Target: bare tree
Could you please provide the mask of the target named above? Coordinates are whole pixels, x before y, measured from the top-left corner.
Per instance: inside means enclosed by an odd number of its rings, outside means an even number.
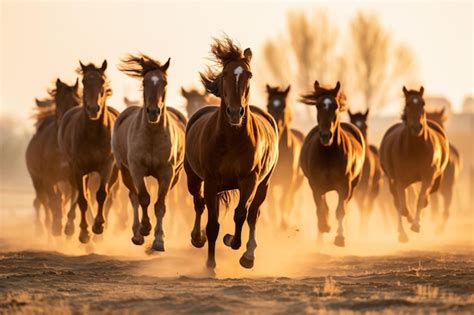
[[[351,20],[350,25],[348,47],[347,51],[351,53],[347,57],[348,68],[349,70],[347,74],[350,78],[348,87],[350,99],[359,99],[366,107],[377,109],[387,104],[393,96],[398,94],[401,85],[413,79],[415,66],[413,54],[409,48],[402,44],[396,44],[388,31],[384,29],[379,20],[374,14],[368,14],[360,12]]]

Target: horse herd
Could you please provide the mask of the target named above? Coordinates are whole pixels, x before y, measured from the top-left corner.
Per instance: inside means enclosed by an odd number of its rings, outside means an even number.
[[[78,72],[82,77],[83,90],[77,81],[70,87],[57,78],[55,90],[49,90],[52,100],[38,101],[36,131],[27,148],[26,161],[36,193],[34,205],[40,224],[40,207],[44,208],[53,235],[61,235],[63,206],[67,200],[70,205],[64,230],[65,235],[73,235],[76,204],[80,208],[79,241],[86,244],[90,238],[87,215],[89,187],[94,181],[90,174],[95,173],[97,210],[92,227],[94,234],[101,234],[120,177],[126,189],[133,209],[132,242],[141,246],[152,228],[148,212],[151,199],[144,179],[150,175],[158,181],[157,198],[154,208],[156,220],[152,250],[164,251],[163,219],[170,190],[177,185],[183,167],[187,181],[187,188],[193,199],[195,214],[190,243],[199,248],[208,243],[207,268],[215,268],[215,245],[219,232],[219,209],[222,204],[227,207],[234,196],[231,191],[238,190],[238,201],[234,212],[235,232],[224,236],[223,243],[235,250],[241,248],[243,223],[248,222],[249,238],[239,264],[250,269],[255,261],[256,225],[262,204],[269,193],[269,209],[281,208],[281,224],[285,227],[295,204],[295,196],[306,176],[316,205],[319,233],[329,233],[327,192],[335,190],[339,197],[336,210],[338,228],[334,243],[338,246],[345,246],[343,223],[349,201],[354,194],[365,222],[385,177],[398,213],[399,242],[408,241],[403,222],[404,216],[414,232],[420,232],[421,211],[428,205],[429,195],[440,189],[446,199],[445,219],[447,219],[454,181],[459,170],[460,158],[455,148],[449,143],[442,125],[445,117],[444,112],[426,113],[422,87],[418,90],[403,89],[405,100],[402,121],[389,128],[384,136],[379,150],[367,141],[367,113],[349,113],[351,123],[341,122],[341,115],[347,108],[346,99],[339,82],[333,87],[324,86],[315,81],[313,90],[301,96],[301,103],[317,108],[317,125],[305,136],[299,131],[291,128],[291,111],[288,102],[289,86],[285,89],[267,85],[268,99],[267,111],[249,104],[252,51],[248,48],[243,50],[228,37],[213,42],[210,49],[217,65],[200,74],[206,93],[182,90],[183,96],[192,100],[188,112],[189,120],[178,110],[166,105],[167,79],[170,58],[164,64],[145,55],[130,55],[121,61],[119,69],[126,74],[142,81],[143,101],[134,103],[126,98],[128,107],[121,113],[106,104],[111,92],[106,75],[107,61],[98,67],[93,64],[80,64]],[[415,215],[411,214],[406,196],[407,187],[421,181]],[[201,217],[206,207],[208,217],[205,229],[201,228]],[[218,106],[202,106],[212,102]],[[274,193],[279,185],[281,193]]]

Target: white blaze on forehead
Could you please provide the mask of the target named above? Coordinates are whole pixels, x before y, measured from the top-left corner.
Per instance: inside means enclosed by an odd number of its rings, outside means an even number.
[[[151,79],[154,85],[157,85],[158,81],[160,80],[158,76],[154,75],[151,77]]]
[[[242,66],[238,66],[238,67],[234,69],[234,73],[236,77],[236,86],[238,89],[238,84],[240,75],[242,74],[244,70],[243,70]]]
[[[323,100],[324,108],[325,110],[329,110],[330,105],[332,104],[332,100],[330,98],[326,98]]]
[[[276,107],[279,107],[281,104],[280,100],[276,99],[273,101],[273,105]]]
[[[363,123],[360,121],[356,121],[355,124],[360,128],[364,127],[363,126]]]
[[[413,103],[417,104],[419,101],[418,97],[413,97]]]

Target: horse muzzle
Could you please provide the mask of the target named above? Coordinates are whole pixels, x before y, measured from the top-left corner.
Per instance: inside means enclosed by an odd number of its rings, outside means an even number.
[[[228,117],[230,125],[234,127],[240,127],[242,124],[243,118],[245,114],[245,109],[241,106],[236,108],[232,108],[228,106],[226,109],[226,113]]]
[[[319,135],[320,139],[320,143],[324,146],[330,146],[332,143],[332,133],[329,131],[321,131]]]
[[[161,109],[159,108],[147,108],[146,110],[149,124],[150,123],[155,124],[159,122],[161,115]]]
[[[422,134],[423,126],[420,124],[417,124],[410,126],[410,133],[414,136],[420,136]]]
[[[97,105],[93,105],[95,106],[86,106],[86,111],[89,118],[89,119],[94,120],[95,120],[99,119],[100,115],[100,107]]]

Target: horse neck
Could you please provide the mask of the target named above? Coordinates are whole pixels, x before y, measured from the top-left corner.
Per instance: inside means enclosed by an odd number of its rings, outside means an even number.
[[[246,114],[243,119],[242,124],[239,128],[234,127],[229,124],[226,113],[226,105],[222,99],[218,114],[218,133],[227,137],[236,137],[238,138],[247,137],[251,135],[250,117],[251,113],[250,108],[248,105]]]

